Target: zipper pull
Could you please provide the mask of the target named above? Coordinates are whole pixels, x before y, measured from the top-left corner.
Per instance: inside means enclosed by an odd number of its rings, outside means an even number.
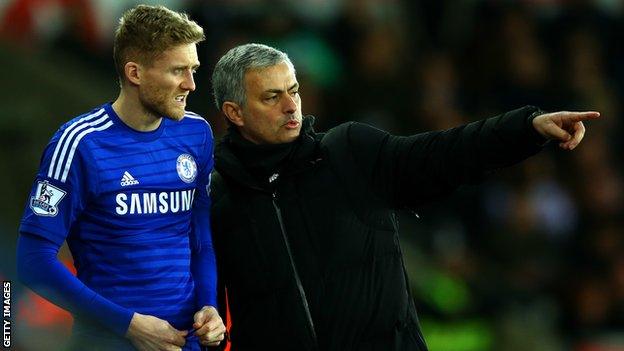
[[[279,175],[279,173],[275,173],[269,177],[269,183],[272,183],[278,179]]]

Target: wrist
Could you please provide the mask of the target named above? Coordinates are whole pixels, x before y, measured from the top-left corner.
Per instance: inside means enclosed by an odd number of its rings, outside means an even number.
[[[536,107],[536,110],[527,117],[527,124],[531,127],[527,128],[530,129],[530,138],[536,145],[543,146],[547,144],[550,139],[543,134],[540,130],[538,124],[536,122],[536,118],[547,113],[547,112],[540,109]]]
[[[125,335],[127,338],[131,338],[137,334],[140,328],[141,323],[144,316],[136,312],[134,312],[130,321],[127,331]]]

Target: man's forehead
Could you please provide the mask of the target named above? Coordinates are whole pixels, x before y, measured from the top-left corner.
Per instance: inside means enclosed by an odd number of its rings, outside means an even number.
[[[291,66],[284,62],[281,63],[273,66],[260,68],[256,68],[248,70],[245,75],[245,79],[249,85],[250,84],[268,88],[280,88],[284,85],[290,86],[297,83],[297,82],[294,70]]]
[[[173,65],[192,66],[199,65],[198,55],[197,53],[196,44],[183,44],[174,46],[164,51],[155,57],[155,62],[159,62],[163,63],[167,65]]]

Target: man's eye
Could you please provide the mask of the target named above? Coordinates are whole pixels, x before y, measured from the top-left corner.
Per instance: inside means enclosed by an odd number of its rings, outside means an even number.
[[[299,94],[299,93],[298,89],[297,91],[292,91],[289,93],[293,96],[295,96]]]
[[[273,101],[277,100],[277,95],[273,96],[271,96],[266,98],[265,100],[269,101]]]

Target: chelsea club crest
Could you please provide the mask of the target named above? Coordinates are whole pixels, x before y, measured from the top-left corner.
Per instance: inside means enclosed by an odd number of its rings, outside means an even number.
[[[177,159],[176,168],[179,176],[181,180],[187,183],[191,183],[195,180],[197,173],[197,167],[194,159],[191,155],[187,154],[181,154]]]

